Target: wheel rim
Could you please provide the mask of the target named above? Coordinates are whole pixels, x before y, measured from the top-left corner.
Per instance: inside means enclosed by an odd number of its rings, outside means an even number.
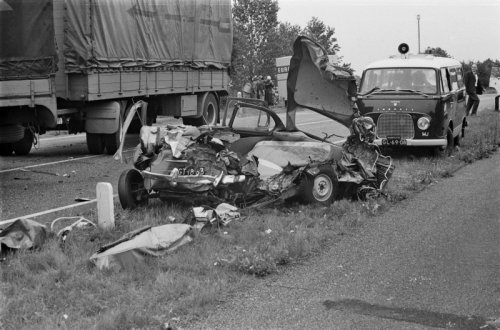
[[[146,195],[146,191],[143,182],[138,181],[136,182],[132,182],[130,185],[130,190],[133,200],[137,202],[135,203],[141,204],[145,199]]]
[[[331,178],[324,174],[320,174],[314,178],[313,191],[313,195],[316,200],[322,202],[327,200],[331,197],[333,184]]]
[[[213,103],[209,103],[205,114],[205,121],[207,125],[214,125],[215,123],[216,114],[215,107]]]

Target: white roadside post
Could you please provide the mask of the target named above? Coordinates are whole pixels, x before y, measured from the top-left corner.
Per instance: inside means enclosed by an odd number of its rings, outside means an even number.
[[[113,229],[115,225],[114,222],[114,210],[113,193],[113,189],[111,183],[105,182],[99,182],[96,187],[96,191],[98,223],[99,228],[106,230]]]

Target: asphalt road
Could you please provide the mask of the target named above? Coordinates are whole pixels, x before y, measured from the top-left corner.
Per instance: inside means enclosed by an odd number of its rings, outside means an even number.
[[[428,188],[396,206],[386,213],[373,219],[357,233],[340,241],[319,257],[298,266],[287,269],[285,273],[258,281],[256,286],[248,291],[240,292],[232,299],[215,308],[208,318],[189,328],[218,329],[431,329],[435,328],[478,329],[485,325],[485,318],[500,319],[500,153],[496,153],[492,158],[476,162],[459,170],[454,176]]]
[[[29,155],[20,157],[18,156],[0,157],[0,220],[5,220],[32,214],[77,203],[75,199],[79,198],[94,199],[96,194],[96,183],[101,182],[111,182],[115,193],[117,193],[118,177],[124,169],[132,167],[132,164],[122,164],[109,155],[90,155],[87,150],[85,134],[78,135],[42,136],[39,149],[34,149]],[[138,135],[128,135],[126,139],[126,146],[129,150],[138,143]],[[70,208],[65,216],[75,215]],[[126,155],[131,155],[133,151],[127,151]]]

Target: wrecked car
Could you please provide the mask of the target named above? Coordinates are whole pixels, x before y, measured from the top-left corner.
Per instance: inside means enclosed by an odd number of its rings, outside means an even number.
[[[141,140],[134,156],[134,169],[125,170],[120,177],[118,185],[119,198],[123,208],[134,208],[147,203],[149,199],[197,201],[207,204],[226,202],[242,207],[260,205],[280,199],[296,198],[303,202],[329,204],[338,198],[380,192],[389,178],[394,168],[390,158],[381,155],[373,141],[375,134],[375,125],[369,117],[358,117],[354,108],[356,89],[355,79],[350,73],[329,63],[327,54],[323,48],[307,37],[299,37],[294,44],[294,54],[291,59],[288,80],[288,102],[286,113],[279,114],[270,109],[260,100],[228,97],[221,120],[222,126],[142,126],[141,131]],[[342,141],[331,140],[337,133],[322,131],[334,127],[328,123],[334,121],[350,128],[348,137]],[[303,129],[300,121],[304,118],[312,118],[314,123],[326,123],[319,131]]]

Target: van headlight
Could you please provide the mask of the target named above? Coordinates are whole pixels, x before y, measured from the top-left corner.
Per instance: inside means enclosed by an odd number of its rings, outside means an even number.
[[[427,130],[429,128],[430,124],[430,119],[426,117],[422,117],[418,119],[417,124],[418,128],[421,130]]]

